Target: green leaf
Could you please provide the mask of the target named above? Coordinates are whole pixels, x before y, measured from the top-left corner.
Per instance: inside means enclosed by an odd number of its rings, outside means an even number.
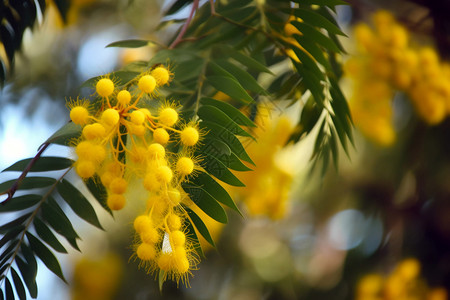
[[[61,157],[40,157],[34,164],[31,168],[29,172],[42,172],[60,170],[67,169],[73,165],[73,160],[67,158]],[[3,170],[2,172],[11,171],[23,171],[28,165],[32,159],[31,158],[25,159],[17,162],[9,167]]]
[[[178,64],[183,61],[190,60],[194,58],[201,58],[198,54],[197,52],[186,50],[188,49],[164,49],[159,51],[151,58],[149,62],[149,66],[156,64],[164,64],[168,62],[169,61],[173,61],[177,63],[175,64]],[[176,80],[176,75],[175,78]]]
[[[231,185],[236,186],[245,186],[233,173],[229,171],[227,167],[219,160],[213,156],[205,153],[204,158],[202,165],[206,171],[220,180]]]
[[[267,91],[262,87],[259,84],[254,77],[240,67],[239,67],[225,59],[219,59],[214,61],[216,64],[231,74],[240,84],[244,89],[260,94],[264,95],[268,95]]]
[[[203,105],[207,105],[216,107],[227,115],[235,122],[240,125],[244,126],[253,127],[257,127],[255,123],[252,121],[245,115],[239,110],[230,104],[226,102],[218,100],[211,98],[204,97],[200,99],[200,103]]]
[[[305,52],[306,50],[297,47],[293,47],[292,49],[300,61],[301,68],[296,67],[303,76],[304,81],[309,83],[307,86],[313,94],[317,94],[323,90],[320,85],[320,81],[324,81],[325,79],[324,75],[320,69],[316,61],[311,58],[309,53]],[[300,63],[296,62],[296,66]],[[307,71],[310,73],[308,75]]]
[[[242,215],[242,214],[231,197],[225,189],[214,179],[207,173],[201,172],[195,177],[190,180],[194,184],[201,187],[219,202],[229,207],[237,212]]]
[[[5,288],[6,300],[13,300],[15,299],[13,289],[11,284],[8,278],[6,277],[4,277],[5,283]]]
[[[102,207],[112,216],[113,216],[113,214],[111,210],[107,204],[107,193],[105,187],[101,184],[99,184],[100,180],[96,174],[95,176],[85,181],[86,186],[93,196]]]
[[[237,7],[232,7],[229,2],[227,6],[225,6],[227,10],[220,10],[220,14],[236,22],[243,23],[247,23],[252,22],[249,20],[256,18],[258,15],[258,8],[255,6],[251,5],[247,6],[244,2],[251,2],[251,0],[241,0],[237,3]]]
[[[60,278],[67,283],[62,272],[60,265],[57,259],[54,255],[46,246],[30,233],[26,232],[27,237],[31,248],[34,252],[41,260],[45,264],[47,268]]]
[[[39,237],[45,242],[49,245],[55,250],[61,253],[67,253],[67,251],[52,232],[40,219],[36,217],[33,222],[36,231]]]
[[[185,222],[186,226],[186,230],[187,234],[186,235],[193,243],[196,251],[198,255],[202,258],[204,258],[205,257],[199,242],[198,237],[192,224],[189,220],[188,222]],[[183,207],[186,209],[186,206]]]
[[[274,75],[265,65],[256,60],[250,56],[243,53],[239,51],[237,51],[231,47],[228,47],[224,46],[227,48],[223,51],[225,51],[235,60],[252,70],[259,71],[257,72],[262,72]]]
[[[228,156],[224,156],[216,157],[221,161],[230,169],[237,171],[252,171],[252,169],[248,167],[233,153],[230,153],[232,154]]]
[[[28,264],[21,258],[17,256],[16,256],[15,260],[27,288],[31,297],[34,299],[37,298],[38,290],[36,282],[36,277],[37,273],[35,269],[28,263]]]
[[[81,192],[70,183],[66,180],[62,180],[62,182],[58,183],[57,188],[58,191],[62,197],[69,205],[74,212],[80,217],[89,223],[103,230],[102,226],[100,224],[94,209],[90,203]]]
[[[340,50],[332,40],[312,26],[305,23],[296,21],[292,21],[291,24],[292,24],[305,36],[326,48],[327,49],[331,51],[336,53],[340,53]]]
[[[231,77],[224,76],[214,75],[206,77],[206,81],[210,84],[217,90],[222,92],[226,94],[232,98],[240,101],[247,104],[253,101],[253,99],[237,81],[230,78]]]
[[[208,229],[204,223],[201,219],[195,212],[188,208],[185,208],[186,212],[188,213],[189,217],[197,230],[204,237],[206,241],[212,245],[215,248],[215,244],[210,234]]]
[[[207,132],[207,136],[210,135],[225,142],[229,146],[233,153],[237,155],[241,159],[254,165],[255,165],[245,150],[238,138],[230,131],[226,128],[218,124],[211,122],[203,121],[199,123],[201,129]]]
[[[348,5],[348,3],[344,1],[340,0],[292,0],[292,1],[300,4],[301,5],[310,5],[327,6],[333,9],[335,6],[340,5]]]
[[[215,220],[222,223],[227,223],[227,216],[225,211],[221,205],[216,201],[217,200],[201,187],[193,184],[188,183],[184,183],[182,186],[185,192],[189,194],[190,199],[203,211],[209,216]]]
[[[159,273],[158,274],[158,285],[160,293],[162,293],[163,283],[164,285],[165,280],[164,279],[165,275],[165,271],[160,269]]]
[[[216,107],[208,105],[203,105],[198,109],[197,115],[204,121],[212,122],[224,127],[229,131],[236,135],[244,136],[253,138],[252,135],[247,132],[243,129],[233,120],[226,114],[222,111]]]
[[[305,54],[302,50],[295,48],[293,50],[301,60],[308,62],[309,61],[308,65],[304,65],[301,63],[293,62],[295,66],[299,73],[303,75],[303,81],[306,88],[310,90],[313,97],[317,104],[324,108],[324,101],[323,103],[324,96],[323,87],[321,83],[324,79],[324,74],[317,68],[317,64],[312,61],[309,56]],[[310,66],[317,69],[313,71]]]
[[[18,274],[14,268],[11,268],[11,273],[15,287],[17,293],[19,297],[19,299],[24,300],[26,300],[26,294],[24,286]]]
[[[241,160],[234,154],[226,143],[218,139],[208,136],[203,145],[196,149],[195,155],[198,155],[200,157],[204,154],[208,154],[214,156],[230,169],[238,171],[250,171],[251,169],[241,162]]]
[[[174,80],[178,82],[185,82],[191,79],[197,80],[201,73],[204,67],[205,59],[201,57],[195,56],[191,58],[183,61],[177,61],[177,63],[172,70],[175,75]]]
[[[0,266],[3,266],[6,262],[12,256],[13,252],[12,250],[16,247],[19,241],[18,239],[14,241],[11,241],[9,245],[3,252],[0,256]]]
[[[115,47],[134,48],[138,48],[147,46],[150,44],[154,44],[154,42],[145,40],[133,39],[128,39],[130,40],[124,40],[118,41],[108,44],[105,48],[111,47]]]
[[[337,145],[336,136],[337,135],[334,128],[331,131],[331,133],[329,139],[329,143],[331,154],[332,152],[334,167],[335,165],[335,170],[338,170],[338,156],[339,154]]]
[[[0,206],[0,212],[7,212],[18,211],[26,209],[35,205],[42,199],[42,195],[28,194],[26,195],[20,196],[9,199],[5,204],[1,205]]]
[[[79,237],[63,210],[61,209],[55,200],[50,196],[47,203],[43,203],[42,208],[42,218],[59,234],[63,236],[68,239],[78,239]]]
[[[10,229],[0,240],[0,248],[2,247],[12,240],[18,238],[19,235],[23,232],[24,228],[24,226],[18,226]]]
[[[324,129],[326,122],[326,120],[322,120],[322,122],[319,129],[314,145],[313,152],[312,156],[314,157],[320,153],[323,145],[326,133]]]
[[[53,178],[47,177],[25,177],[19,185],[17,190],[24,190],[38,188],[42,188],[47,187],[52,185],[57,181]],[[0,191],[6,191],[12,187],[13,185],[17,180],[10,180],[0,184]]]
[[[201,156],[203,153],[207,153],[217,157],[220,156],[227,156],[231,155],[231,150],[227,144],[222,141],[221,140],[210,137],[208,137],[205,141],[205,143],[200,146],[196,151],[196,154]]]
[[[342,32],[338,26],[331,22],[325,17],[318,13],[312,10],[299,8],[296,9],[289,9],[289,10],[288,14],[292,12],[295,16],[300,18],[305,22],[313,26],[319,27],[325,29],[330,33],[343,36],[347,36]]]
[[[3,234],[4,234],[12,230],[12,229],[21,225],[31,216],[31,213],[27,213],[27,214],[21,216],[12,221],[9,222],[1,226],[0,227],[0,233]]]
[[[45,143],[64,145],[66,146],[69,145],[70,141],[74,139],[79,137],[81,134],[81,130],[82,130],[81,126],[76,124],[72,122],[69,122],[63,126],[58,130],[49,138],[47,140]]]
[[[329,62],[325,57],[323,50],[318,47],[314,42],[313,40],[303,37],[305,36],[294,35],[294,37],[300,45],[314,57],[317,61],[318,62],[328,70],[331,70],[331,66]]]

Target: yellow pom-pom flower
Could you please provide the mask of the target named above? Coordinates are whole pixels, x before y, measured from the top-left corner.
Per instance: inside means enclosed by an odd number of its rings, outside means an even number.
[[[162,86],[166,84],[170,81],[170,72],[164,67],[160,66],[158,67],[157,67],[151,71],[151,74],[155,79],[158,86]]]
[[[86,179],[91,177],[95,174],[96,168],[94,164],[90,161],[86,161],[82,160],[77,162],[75,169],[77,173],[81,178]]]
[[[117,110],[110,108],[108,109],[107,109],[102,113],[101,118],[102,122],[108,126],[112,126],[110,127],[117,125],[120,119],[120,116]]]
[[[148,229],[153,227],[153,223],[151,219],[148,215],[141,215],[137,217],[136,217],[133,223],[133,226],[136,232],[140,234]]]
[[[176,170],[179,174],[184,175],[189,175],[193,172],[194,168],[194,163],[192,159],[188,157],[180,157],[177,162],[176,165]]]
[[[95,144],[89,141],[82,141],[76,146],[75,151],[79,159],[87,160],[91,160],[92,156],[95,154]]]
[[[168,132],[164,129],[162,128],[158,128],[154,130],[153,134],[153,138],[155,142],[160,144],[164,145],[168,143],[170,137]]]
[[[148,148],[148,150],[150,158],[155,159],[161,159],[165,157],[165,149],[161,144],[157,143],[152,143]]]
[[[191,126],[188,126],[182,130],[180,134],[180,139],[183,144],[187,146],[193,146],[198,142],[199,138],[199,133],[197,129]]]
[[[109,196],[108,194],[107,203],[108,207],[112,210],[121,210],[125,205],[126,201],[125,197],[121,194],[110,194]]]
[[[158,243],[158,242],[160,239],[160,234],[159,234],[157,229],[152,227],[150,227],[140,233],[141,240],[145,243],[153,244]]]
[[[145,242],[141,244],[140,244],[136,250],[136,254],[138,258],[144,261],[146,261],[153,260],[156,256],[157,252],[155,246],[156,245],[145,243]]]
[[[146,108],[142,108],[138,110],[140,111],[144,114],[145,118],[151,118],[152,116],[151,112]]]
[[[75,151],[78,156],[78,158],[84,160],[88,160],[96,163],[100,163],[104,160],[106,156],[106,152],[104,147],[100,145],[92,143],[91,141],[81,141],[77,146],[75,150]]]
[[[178,230],[171,232],[170,236],[171,236],[172,241],[175,247],[181,246],[185,246],[184,245],[186,241],[186,236],[182,231]]]
[[[122,105],[125,106],[129,104],[131,100],[131,94],[126,90],[121,90],[117,95],[117,102]]]
[[[181,228],[181,218],[175,214],[170,214],[167,219],[167,221],[169,228],[171,231],[178,230]]]
[[[167,166],[161,166],[159,167],[158,167],[155,174],[157,179],[158,180],[163,183],[170,183],[173,177],[173,173],[171,169]]]
[[[142,125],[145,120],[145,116],[143,112],[139,110],[136,110],[132,112],[130,116],[130,121],[135,124],[138,125]]]
[[[83,136],[88,140],[90,140],[104,137],[106,133],[106,131],[103,125],[99,123],[94,123],[85,126],[82,131]]]
[[[116,194],[124,194],[126,191],[128,185],[127,181],[123,178],[121,178],[120,177],[112,180],[109,186],[109,187],[111,191],[112,192]]]
[[[86,107],[82,106],[76,106],[72,108],[70,112],[70,118],[73,122],[74,123],[78,125],[82,125],[86,124],[89,120],[89,112]]]
[[[155,90],[156,86],[156,81],[154,77],[150,75],[145,75],[141,77],[138,82],[138,86],[139,88],[142,92],[150,94]]]
[[[144,178],[143,185],[146,190],[155,192],[159,190],[161,188],[161,184],[160,183],[157,179],[155,174],[153,173],[147,173]]]
[[[159,122],[167,126],[173,126],[178,120],[178,114],[175,109],[174,109],[170,107],[166,107],[160,111],[159,118]]]
[[[186,255],[186,252],[183,247],[176,247],[174,253],[174,264],[175,270],[173,270],[177,273],[183,274],[187,272],[188,272],[190,265]]]
[[[166,252],[162,252],[158,258],[157,263],[159,268],[164,271],[168,271],[171,269],[172,261],[171,254]]]
[[[105,171],[100,177],[102,184],[106,187],[108,187],[112,181],[112,180],[116,178],[114,174],[108,171]]]
[[[114,91],[114,84],[112,80],[108,78],[103,78],[99,80],[96,85],[96,92],[102,97],[107,97],[111,95]]]

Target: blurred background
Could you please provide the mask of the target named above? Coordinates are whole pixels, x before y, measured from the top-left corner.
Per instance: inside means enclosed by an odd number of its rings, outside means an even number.
[[[447,300],[450,283],[450,122],[446,115],[450,112],[450,73],[446,60],[450,55],[450,25],[445,13],[450,11],[450,1],[387,1],[351,0],[348,6],[338,6],[337,18],[348,37],[342,41],[348,53],[342,60],[345,72],[342,82],[355,122],[355,144],[348,158],[342,150],[337,172],[331,166],[325,176],[310,171],[309,161],[314,141],[314,133],[296,144],[286,144],[301,107],[294,106],[287,109],[261,108],[257,116],[259,144],[247,143],[250,155],[257,165],[254,172],[238,175],[248,187],[244,189],[230,189],[245,217],[229,210],[229,224],[224,226],[211,220],[207,224],[218,248],[209,250],[192,277],[188,288],[166,281],[160,294],[154,275],[146,274],[131,257],[133,207],[118,215],[114,221],[106,214],[101,218],[107,233],[79,224],[82,252],[59,257],[70,285],[63,283],[40,265],[38,276],[39,299],[379,299],[410,299]],[[109,72],[136,60],[148,60],[154,53],[154,47],[132,49],[104,48],[110,42],[135,38],[155,40],[165,44],[178,27],[170,26],[160,32],[155,30],[172,1],[120,0],[71,0],[65,23],[54,2],[47,0],[47,9],[32,29],[25,32],[21,51],[17,53],[14,71],[0,93],[0,169],[4,168],[18,160],[35,155],[38,146],[69,119],[65,99],[90,94],[89,90],[78,88],[86,79]],[[47,155],[70,155],[70,151],[61,146],[48,149]],[[188,7],[173,19],[187,17]],[[407,72],[398,76],[398,69]]]

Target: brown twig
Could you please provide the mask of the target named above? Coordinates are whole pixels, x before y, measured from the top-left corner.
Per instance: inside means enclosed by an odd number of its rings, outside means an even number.
[[[198,8],[199,4],[199,0],[194,0],[189,16],[175,40],[173,41],[169,47],[169,49],[173,49],[174,48],[181,42],[184,35],[193,17],[195,12]]]
[[[50,144],[51,143],[44,143],[40,148],[38,152],[34,158],[30,161],[20,176],[8,190],[2,193],[2,195],[4,194],[8,194],[8,197],[3,201],[0,204],[3,205],[7,203],[13,197],[19,186],[23,180],[27,175],[33,166],[43,153]]]
[[[210,7],[211,11],[211,15],[214,15],[216,13],[215,10],[214,4],[214,0],[210,0],[210,5],[211,9]]]

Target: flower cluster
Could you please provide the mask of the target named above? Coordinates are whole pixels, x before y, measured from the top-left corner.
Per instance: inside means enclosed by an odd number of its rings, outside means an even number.
[[[380,274],[375,273],[366,275],[361,278],[357,286],[355,297],[356,300],[376,299],[381,300],[407,299],[428,300],[447,300],[448,298],[447,291],[443,288],[429,288],[424,280],[420,276],[420,262],[413,258],[408,258],[399,262],[395,268],[389,275],[385,277]]]
[[[356,53],[345,64],[345,74],[351,78],[354,84],[350,105],[355,123],[365,135],[381,145],[391,145],[395,139],[395,132],[392,121],[393,115],[391,100],[396,91],[404,92],[410,99],[418,115],[429,124],[438,124],[450,113],[450,65],[440,61],[434,49],[427,47],[413,47],[409,41],[409,34],[406,28],[399,24],[388,11],[379,11],[373,15],[374,29],[367,24],[362,23],[355,26],[354,33],[357,45]]]
[[[255,121],[258,126],[253,133],[258,139],[258,143],[250,143],[246,145],[246,149],[251,156],[256,166],[252,166],[254,171],[240,174],[241,181],[246,185],[246,189],[236,189],[236,192],[246,205],[249,214],[253,216],[266,216],[274,220],[282,219],[287,214],[289,195],[293,179],[293,174],[280,164],[279,159],[282,148],[286,143],[293,129],[291,121],[285,116],[280,116],[274,123],[270,116],[271,110],[270,106],[259,105]]]
[[[140,75],[124,87],[117,87],[113,78],[105,77],[98,80],[95,87],[96,93],[101,100],[97,110],[86,100],[78,100],[71,103],[70,117],[73,122],[82,126],[82,136],[75,144],[75,151],[78,157],[74,166],[78,175],[84,179],[98,177],[107,190],[107,205],[112,210],[120,210],[126,205],[125,194],[131,179],[140,181],[148,194],[145,212],[134,220],[134,228],[136,232],[135,255],[149,271],[163,270],[166,278],[184,280],[197,263],[197,259],[194,253],[195,246],[187,234],[185,223],[187,215],[181,203],[188,198],[181,186],[199,168],[197,159],[193,156],[194,149],[201,137],[196,121],[187,123],[180,118],[176,105],[165,101],[157,101],[158,88],[169,83],[174,76],[167,67],[160,65]]]

